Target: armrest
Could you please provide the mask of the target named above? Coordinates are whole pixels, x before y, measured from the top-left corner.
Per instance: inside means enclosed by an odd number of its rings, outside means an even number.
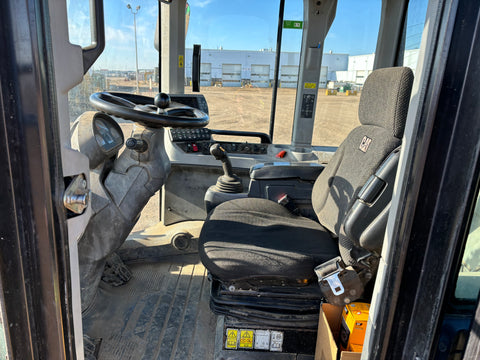
[[[300,163],[278,162],[272,163],[263,163],[254,165],[250,170],[250,178],[254,180],[258,180],[298,178],[309,181],[315,181],[324,168],[324,165],[313,163]]]
[[[346,235],[355,245],[372,252],[380,253],[383,243],[393,191],[393,190],[400,153],[399,148],[392,152],[378,169],[375,174],[370,177],[357,195],[357,199],[347,214],[344,221],[344,230]]]

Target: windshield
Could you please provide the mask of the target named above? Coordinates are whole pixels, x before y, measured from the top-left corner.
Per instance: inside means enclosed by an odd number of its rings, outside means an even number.
[[[188,0],[185,11],[186,27],[184,73],[184,93],[191,93],[193,44],[201,44],[200,92],[206,97],[210,113],[210,129],[254,131],[269,133],[272,104],[279,9],[279,0],[256,1],[252,0]],[[350,131],[359,124],[357,111],[363,83],[373,68],[377,35],[380,21],[381,0],[369,0],[360,3],[354,0],[339,0],[336,17],[325,41],[320,77],[312,145],[338,146]],[[137,92],[153,97],[158,91],[158,52],[153,46],[158,12],[158,0],[105,1],[106,49],[85,76],[84,81],[69,92],[70,116],[72,121],[85,111],[92,110],[87,100],[91,93],[101,91]],[[303,0],[285,0],[279,70],[278,89],[273,137],[275,143],[290,144],[291,140],[300,59],[303,21]],[[72,43],[86,45],[90,44],[89,0],[67,1],[69,20],[69,35]],[[406,65],[415,69],[418,52],[418,37],[424,17],[424,1],[414,1],[413,11],[409,12],[407,31],[407,48],[404,56]]]

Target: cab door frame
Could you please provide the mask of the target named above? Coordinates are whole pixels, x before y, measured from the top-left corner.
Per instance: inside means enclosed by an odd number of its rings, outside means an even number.
[[[2,203],[0,221],[0,272],[2,312],[6,346],[10,359],[77,359],[72,308],[72,294],[70,260],[66,211],[63,205],[64,182],[61,153],[61,144],[54,73],[48,2],[39,0],[18,1],[6,0],[0,3],[0,44],[2,51],[2,65],[0,69],[0,147],[0,169],[3,180],[0,188]]]
[[[383,251],[372,307],[363,359],[430,359],[434,357],[447,300],[458,271],[478,189],[480,173],[480,93],[477,88],[480,75],[480,12],[478,3],[452,0],[430,2],[423,42],[428,40],[430,44],[423,44],[422,73],[414,86],[417,91],[412,100],[406,127],[407,143],[403,150],[387,231],[387,243]]]

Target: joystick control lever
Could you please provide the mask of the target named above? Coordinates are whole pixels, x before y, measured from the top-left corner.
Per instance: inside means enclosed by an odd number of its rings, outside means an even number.
[[[227,153],[224,148],[222,148],[220,144],[216,143],[210,147],[210,153],[218,160],[222,162],[222,167],[225,174],[218,178],[216,185],[217,191],[227,193],[240,193],[243,191],[243,187],[239,178],[233,172],[232,165]]]
[[[231,163],[231,162],[225,149],[221,147],[221,145],[217,143],[213,144],[210,148],[210,152],[215,158],[217,160],[221,161],[224,173],[224,176],[231,178],[236,178],[238,179],[234,173],[233,174],[233,169]]]

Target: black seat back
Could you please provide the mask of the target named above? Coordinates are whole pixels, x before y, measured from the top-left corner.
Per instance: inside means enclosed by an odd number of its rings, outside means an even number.
[[[346,216],[357,199],[359,192],[368,180],[391,153],[401,145],[413,80],[413,74],[410,68],[404,67],[378,69],[370,74],[364,85],[361,95],[358,113],[361,125],[350,132],[348,136],[339,147],[328,165],[316,180],[312,194],[312,203],[320,223],[337,237],[343,237],[343,225]],[[349,265],[356,261],[350,256],[350,249],[345,251],[342,240],[339,244],[343,260]],[[376,211],[384,211],[378,207]]]

